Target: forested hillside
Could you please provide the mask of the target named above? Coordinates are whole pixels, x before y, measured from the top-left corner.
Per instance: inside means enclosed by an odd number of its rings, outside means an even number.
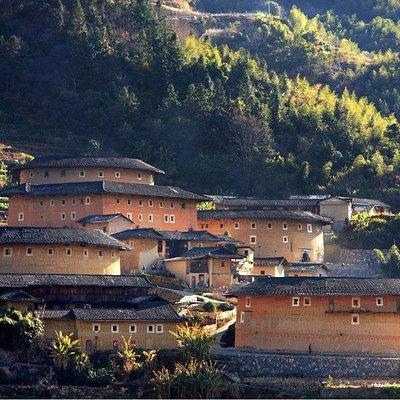
[[[292,193],[312,193],[321,191],[377,197],[399,206],[400,153],[399,47],[400,33],[397,22],[400,17],[400,2],[379,0],[363,2],[362,10],[358,10],[356,1],[281,1],[282,16],[264,15],[248,20],[242,20],[200,38],[191,35],[182,44],[163,15],[160,0],[153,5],[146,0],[0,0],[0,139],[10,143],[29,143],[39,153],[88,154],[115,154],[141,158],[169,171],[164,183],[171,183],[201,192],[282,197]],[[249,0],[197,0],[190,3],[200,11],[215,12],[265,10],[265,2]]]

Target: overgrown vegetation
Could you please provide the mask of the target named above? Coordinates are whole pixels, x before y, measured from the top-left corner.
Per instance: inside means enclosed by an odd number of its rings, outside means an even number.
[[[216,40],[218,47],[209,40],[190,37],[182,45],[149,0],[125,0],[117,2],[102,0],[24,0],[20,2],[3,2],[0,12],[0,126],[6,127],[8,137],[17,140],[48,143],[70,155],[80,149],[91,154],[108,153],[142,158],[170,172],[161,183],[174,183],[202,193],[207,192],[280,197],[293,193],[322,191],[380,197],[393,204],[399,204],[399,193],[395,186],[399,173],[399,124],[392,112],[397,115],[397,52],[365,52],[361,46],[335,31],[338,23],[323,17],[310,18],[300,10],[307,2],[298,2],[299,9],[294,9],[282,19],[267,15],[240,30],[242,34]],[[394,19],[385,7],[376,6],[373,13]],[[318,6],[325,13],[324,4]]]

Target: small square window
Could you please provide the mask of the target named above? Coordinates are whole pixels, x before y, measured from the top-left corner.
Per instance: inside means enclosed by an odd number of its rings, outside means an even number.
[[[11,257],[12,255],[12,248],[4,248],[3,252],[3,256],[6,257]]]
[[[18,214],[18,221],[20,221],[20,222],[24,221],[24,213],[22,212]]]
[[[223,229],[224,228],[224,224],[222,222],[220,225],[220,229]]]
[[[120,204],[120,200],[118,197],[116,200],[116,204]]]
[[[383,306],[384,302],[383,303],[383,298],[381,297],[377,297],[376,300],[376,305],[379,306]]]
[[[147,328],[147,333],[153,333],[155,332],[155,328],[154,325],[148,325]]]
[[[139,206],[143,207],[143,201],[141,200],[139,200]]]
[[[142,214],[138,214],[138,220],[141,221],[143,220],[143,218]]]
[[[48,255],[53,255],[54,253],[54,249],[50,248],[48,250]]]
[[[27,248],[26,249],[26,255],[28,256],[32,256],[33,254],[33,249],[29,247]]]
[[[98,177],[101,178],[105,177],[104,176],[104,172],[103,171],[99,171],[98,173]]]
[[[251,224],[251,229],[256,229],[256,224],[257,223],[253,222]]]
[[[101,250],[98,251],[98,256],[101,257],[103,257],[103,251]]]
[[[159,207],[162,208],[163,208],[163,203],[161,200],[159,203]]]
[[[115,173],[115,177],[118,178],[120,178],[120,172],[116,171]]]
[[[261,270],[260,273],[260,275],[265,275],[265,270]]]
[[[235,222],[234,225],[234,229],[239,229],[240,227],[239,222]]]
[[[72,249],[68,248],[67,250],[66,248],[66,254],[67,256],[71,256],[72,254]]]
[[[312,224],[307,224],[307,231],[308,233],[312,233],[313,229],[312,231]]]
[[[306,306],[311,306],[311,298],[309,297],[304,297],[303,301],[303,305]]]
[[[148,217],[149,222],[153,222],[153,214],[149,214]]]
[[[83,249],[83,257],[88,258],[89,254],[88,249]]]
[[[61,200],[61,205],[64,206],[66,206],[66,200],[64,199]]]
[[[119,331],[119,325],[115,324],[112,324],[111,327],[111,332],[114,333],[118,333]]]
[[[44,201],[42,200],[39,202],[40,206],[43,206],[44,205]]]
[[[300,305],[300,298],[298,297],[292,297],[292,306],[295,307],[299,307]]]
[[[98,324],[93,324],[93,332],[100,332],[100,325]]]
[[[140,172],[137,173],[137,178],[138,180],[142,180],[142,176]]]
[[[165,214],[167,215],[164,215],[164,222],[168,223],[169,221],[169,215]]]
[[[90,204],[90,197],[86,197],[85,200],[85,204],[88,205]]]
[[[148,206],[151,207],[153,207],[153,200],[149,200],[148,202]]]
[[[79,171],[79,177],[85,177],[85,171]]]
[[[53,199],[51,200],[50,201],[50,206],[54,206],[55,202]]]
[[[127,213],[127,218],[131,220],[132,220],[132,213]]]
[[[360,298],[352,298],[352,307],[355,308],[359,308],[360,306]]]
[[[302,224],[298,224],[298,230],[302,230]]]
[[[256,244],[257,242],[257,237],[255,236],[250,236],[250,243],[252,244]]]
[[[289,236],[284,236],[282,237],[283,243],[288,243],[289,242],[288,237]]]
[[[170,208],[174,209],[172,208],[174,208],[174,204],[172,201],[170,204]]]
[[[245,300],[245,307],[251,307],[251,297],[246,297]]]
[[[34,175],[34,174],[31,170],[30,175],[31,179]]]
[[[243,310],[240,314],[240,323],[244,323],[245,321],[245,313]]]
[[[76,205],[76,200],[75,197],[72,201],[72,205]]]
[[[60,214],[61,220],[66,220],[66,213],[62,213]]]
[[[71,220],[76,220],[76,212],[71,212],[70,216],[71,214]]]
[[[288,229],[288,225],[285,221],[282,225],[283,230],[287,230]]]
[[[163,333],[163,325],[156,325],[156,333]]]
[[[129,330],[130,333],[137,333],[137,326],[135,324],[131,324],[133,325],[130,325]]]
[[[271,222],[267,222],[267,229],[272,229],[272,223]]]
[[[132,202],[131,199],[128,199],[127,201],[127,205],[129,205],[130,206]]]
[[[360,321],[359,316],[359,314],[352,314],[351,319],[351,324],[354,325],[359,325]]]
[[[170,223],[175,223],[175,216],[174,215],[170,215]]]

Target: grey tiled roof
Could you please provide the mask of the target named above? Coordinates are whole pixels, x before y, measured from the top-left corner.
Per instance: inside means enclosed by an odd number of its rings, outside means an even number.
[[[136,229],[130,229],[119,232],[112,235],[115,238],[119,240],[138,239],[153,239],[160,240],[164,239],[164,236],[154,229],[152,228],[138,228]]]
[[[280,211],[276,210],[208,210],[206,211],[198,211],[198,219],[202,220],[213,219],[253,219],[276,220],[276,219],[283,220],[291,220],[319,223],[326,225],[331,223],[330,219],[325,217],[320,216],[307,211],[292,211],[284,210]]]
[[[373,199],[356,198],[352,198],[353,204],[355,206],[367,206],[371,207],[375,206],[386,207],[390,207],[389,205],[379,200]]]
[[[157,168],[138,159],[126,158],[112,158],[88,157],[66,158],[44,158],[38,158],[24,164],[14,167],[14,170],[19,170],[41,168],[76,168],[80,167],[85,168],[112,168],[129,169],[164,174],[165,172]]]
[[[287,260],[283,257],[269,257],[267,258],[254,258],[254,263],[255,265],[268,266],[278,266],[285,262]]]
[[[94,194],[106,194],[106,193],[137,196],[143,196],[190,200],[197,201],[204,201],[204,197],[177,187],[139,184],[114,182],[110,181],[95,181],[93,182],[79,182],[69,183],[47,184],[25,184],[6,187],[0,190],[0,196],[7,197],[11,195],[21,195],[34,197],[43,196],[87,195]]]
[[[400,296],[400,279],[380,278],[351,278],[319,277],[300,277],[272,278],[260,276],[255,279],[255,281],[237,288],[232,291],[229,295],[254,295],[277,296],[301,296],[305,295],[324,296],[337,296],[346,295],[350,296],[363,295],[367,296],[388,295],[395,295]]]
[[[0,274],[0,288],[24,288],[38,286],[77,286],[114,287],[129,287],[152,288],[157,287],[149,281],[145,276],[125,275],[86,275],[64,274]]]
[[[176,231],[158,231],[166,240],[171,240],[194,241],[199,240],[206,241],[214,241],[218,242],[222,240],[218,237],[208,232],[203,230],[198,231],[192,230],[182,232]]]
[[[0,245],[11,245],[15,244],[24,245],[70,245],[75,244],[87,246],[91,246],[121,249],[128,249],[125,244],[99,230],[92,230],[81,228],[58,228],[36,227],[4,227],[0,229]]]
[[[127,220],[132,222],[132,221],[121,213],[113,213],[115,214],[95,215],[88,215],[84,217],[77,221],[77,222],[82,224],[93,223],[106,223],[111,221],[117,218],[123,218]]]
[[[223,247],[195,247],[185,252],[180,256],[169,260],[186,259],[197,259],[207,257],[212,258],[237,259],[241,259],[245,258],[242,254],[234,253]],[[169,261],[167,259],[163,261]]]
[[[315,271],[321,268],[327,271],[329,271],[329,270],[324,263],[301,262],[300,262],[296,262],[298,263],[290,263],[288,270],[292,272],[300,272]]]
[[[7,292],[1,295],[0,296],[0,301],[18,301],[16,302],[23,301],[28,301],[39,302],[39,300],[27,293],[21,290],[17,290],[13,291]]]
[[[153,303],[144,304],[139,308],[96,308],[61,310],[47,310],[39,311],[38,314],[42,319],[73,319],[83,321],[143,321],[156,322],[160,321],[167,322],[183,322],[185,319],[180,316],[174,309],[171,304],[165,302],[158,304],[151,304]]]
[[[214,202],[220,206],[233,207],[261,207],[259,208],[266,207],[312,207],[318,204],[318,199],[266,199],[251,197],[244,197],[222,196],[211,196],[207,195],[207,197],[210,197]]]

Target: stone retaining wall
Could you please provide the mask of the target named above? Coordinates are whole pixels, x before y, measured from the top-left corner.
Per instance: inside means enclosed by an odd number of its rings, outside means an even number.
[[[256,352],[236,351],[232,349],[222,349],[216,356],[217,362],[223,364],[229,373],[236,373],[241,376],[271,376],[294,377],[326,378],[329,376],[336,378],[398,378],[400,374],[400,358],[369,357],[357,356],[304,355],[287,355]]]

